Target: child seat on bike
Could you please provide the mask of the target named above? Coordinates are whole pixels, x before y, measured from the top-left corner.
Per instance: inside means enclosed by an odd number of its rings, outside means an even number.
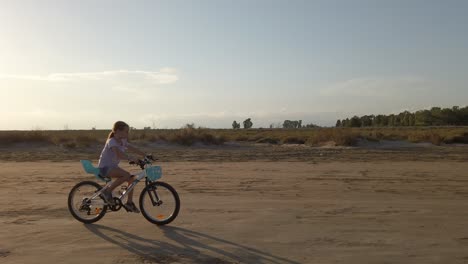
[[[92,162],[88,160],[80,160],[81,163],[86,173],[91,174],[92,174],[99,180],[107,182],[111,181],[111,179],[107,177],[102,177],[100,174],[100,170],[92,165]]]

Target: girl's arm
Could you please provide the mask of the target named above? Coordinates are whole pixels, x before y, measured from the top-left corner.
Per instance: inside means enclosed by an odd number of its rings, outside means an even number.
[[[124,159],[129,161],[133,161],[136,162],[136,160],[120,150],[118,147],[111,147],[111,149],[115,154],[116,152],[117,157],[120,159]]]
[[[130,145],[128,145],[127,148],[129,150],[144,157],[145,155],[146,157],[146,153],[145,153],[138,149]]]

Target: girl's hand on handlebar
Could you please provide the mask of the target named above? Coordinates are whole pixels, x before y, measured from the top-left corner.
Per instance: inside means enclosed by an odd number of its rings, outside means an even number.
[[[147,159],[151,161],[155,161],[159,159],[155,158],[152,154],[147,154],[146,156],[145,154],[145,159]]]

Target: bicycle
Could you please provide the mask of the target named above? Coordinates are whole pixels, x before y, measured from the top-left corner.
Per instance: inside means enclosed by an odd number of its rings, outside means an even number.
[[[166,225],[173,221],[178,215],[180,208],[180,200],[177,192],[172,186],[164,182],[158,181],[162,176],[162,170],[160,166],[152,166],[152,161],[156,161],[150,154],[143,159],[136,162],[130,162],[130,164],[139,166],[143,170],[139,173],[132,176],[137,178],[127,187],[122,189],[117,197],[113,197],[114,201],[114,205],[108,204],[101,194],[105,190],[111,185],[112,181],[109,177],[104,177],[100,175],[99,168],[94,167],[90,160],[80,160],[84,169],[88,174],[92,174],[100,181],[106,182],[106,186],[102,186],[94,181],[83,181],[75,185],[71,190],[68,197],[68,207],[70,212],[75,219],[86,224],[94,223],[102,219],[108,210],[116,212],[122,208],[123,200],[132,189],[145,177],[145,188],[141,191],[139,199],[139,205],[141,212],[146,219],[150,222],[157,225]]]

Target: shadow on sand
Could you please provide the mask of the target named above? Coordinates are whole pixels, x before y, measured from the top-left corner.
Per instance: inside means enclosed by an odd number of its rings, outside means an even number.
[[[138,256],[142,263],[150,263],[149,261],[156,263],[171,263],[175,262],[184,263],[210,263],[214,264],[235,263],[248,263],[297,264],[300,262],[293,261],[242,245],[209,235],[179,227],[165,226],[158,228],[169,241],[167,242],[145,238],[123,231],[113,228],[97,224],[84,225],[86,229],[103,239],[109,242],[119,246]]]

